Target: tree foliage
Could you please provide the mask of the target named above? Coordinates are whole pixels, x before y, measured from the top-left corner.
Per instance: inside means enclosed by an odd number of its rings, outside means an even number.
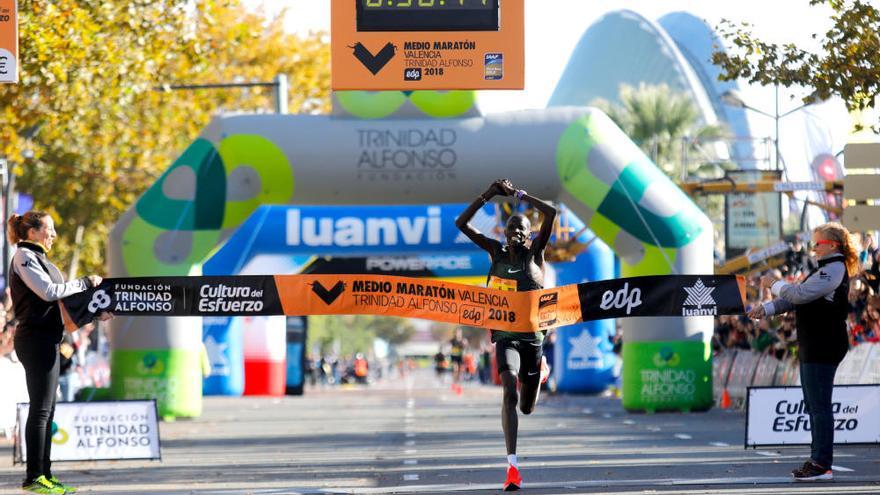
[[[774,44],[760,40],[753,35],[749,24],[724,20],[717,30],[731,45],[727,53],[719,51],[713,52],[713,62],[722,68],[722,80],[743,79],[763,85],[802,86],[811,88],[815,91],[804,99],[804,104],[837,96],[843,99],[851,113],[875,108],[880,87],[880,10],[869,1],[859,0],[810,0],[810,6],[826,4],[832,9],[832,26],[824,35],[821,42],[821,53],[808,52],[794,43]],[[876,133],[880,133],[880,125],[875,122],[870,127]],[[819,34],[813,33],[812,38],[819,40]],[[862,124],[856,124],[856,130],[862,130]]]
[[[642,83],[637,88],[627,85],[621,85],[619,94],[620,104],[616,105],[600,98],[590,104],[604,111],[667,175],[676,180],[680,177],[681,166],[684,159],[682,155],[682,144],[685,137],[691,138],[691,151],[697,151],[696,143],[710,141],[725,136],[725,129],[717,125],[707,125],[701,122],[699,110],[688,94],[675,92],[665,84],[655,86]]]
[[[272,88],[244,90],[156,91],[161,85],[254,81],[271,81],[277,74],[287,74],[290,80],[290,112],[329,111],[329,50],[325,34],[302,38],[283,32],[282,15],[271,19],[260,13],[247,12],[239,0],[19,0],[21,84],[0,86],[0,155],[14,164],[18,191],[35,196],[35,208],[55,215],[60,237],[52,257],[62,265],[69,263],[77,225],[86,227],[81,251],[81,272],[103,272],[103,252],[109,230],[117,218],[153,183],[219,110],[267,111],[273,108]]]
[[[373,343],[376,338],[381,338],[393,346],[408,342],[415,333],[415,327],[409,319],[368,315],[346,315],[342,316],[309,316],[308,350],[317,349],[323,354],[335,352],[342,356],[348,356],[359,352],[368,353],[373,347]]]

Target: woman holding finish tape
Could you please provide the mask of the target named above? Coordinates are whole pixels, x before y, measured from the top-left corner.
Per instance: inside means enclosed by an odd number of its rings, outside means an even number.
[[[517,291],[529,291],[543,288],[545,266],[544,251],[552,232],[557,211],[553,206],[521,190],[515,189],[508,179],[496,180],[483,194],[476,198],[456,220],[457,227],[474,243],[489,253],[492,261],[487,285],[495,289]],[[516,451],[518,424],[517,402],[523,414],[527,415],[534,411],[538,398],[541,383],[545,381],[550,373],[542,354],[544,332],[524,333],[505,332],[492,330],[492,341],[495,345],[497,364],[503,387],[502,424],[508,456],[507,478],[503,486],[504,491],[515,491],[521,489],[522,481],[517,464]],[[505,227],[506,245],[481,233],[469,223],[478,210],[496,195],[512,197],[527,202],[542,213],[543,219],[537,238],[531,239],[531,223],[523,214],[514,214],[509,218]],[[519,398],[517,392],[517,379],[520,383]]]
[[[761,278],[761,288],[769,287],[776,299],[756,306],[748,313],[751,318],[760,318],[795,310],[800,374],[804,400],[810,417],[812,442],[811,457],[803,466],[792,471],[795,481],[832,480],[834,430],[832,408],[832,397],[834,377],[838,366],[848,351],[847,328],[849,276],[858,272],[858,252],[854,246],[847,229],[838,223],[826,223],[813,231],[813,248],[819,265],[802,283],[787,283],[768,274]]]
[[[99,285],[103,278],[93,275],[66,282],[59,269],[48,260],[47,255],[56,237],[53,219],[44,212],[30,211],[22,215],[12,215],[8,221],[8,239],[17,246],[9,271],[9,279],[14,311],[19,322],[14,339],[15,351],[25,370],[29,402],[29,410],[25,430],[25,438],[27,449],[26,477],[22,486],[25,491],[46,494],[74,493],[75,489],[60,482],[51,472],[51,436],[59,378],[59,347],[63,334],[63,324],[58,301],[63,298]],[[102,313],[98,319],[105,320],[113,317],[110,313]]]

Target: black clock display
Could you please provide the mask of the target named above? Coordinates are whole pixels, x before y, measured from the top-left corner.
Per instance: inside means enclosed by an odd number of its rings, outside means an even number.
[[[423,31],[497,31],[499,27],[499,0],[350,0],[357,2],[357,31],[398,31],[402,32]]]

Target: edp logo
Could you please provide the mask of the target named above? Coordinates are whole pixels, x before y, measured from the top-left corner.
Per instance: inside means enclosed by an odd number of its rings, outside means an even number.
[[[422,68],[408,68],[404,70],[404,81],[418,81],[422,80]]]
[[[600,308],[606,310],[613,308],[620,309],[626,308],[626,314],[630,315],[632,309],[638,307],[642,304],[641,295],[641,289],[635,288],[630,292],[628,281],[623,287],[616,292],[609,290],[604,292],[601,299]]]

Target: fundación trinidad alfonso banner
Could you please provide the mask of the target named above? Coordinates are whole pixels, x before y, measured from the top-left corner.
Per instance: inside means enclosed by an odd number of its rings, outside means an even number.
[[[802,387],[797,387],[749,387],[747,395],[747,417],[745,441],[745,447],[792,445],[811,445],[811,426],[810,417],[803,399]],[[835,444],[880,444],[880,384],[871,385],[836,385],[833,390],[832,405]]]
[[[51,460],[56,461],[119,460],[141,460],[160,459],[160,444],[156,400],[131,400],[133,401],[61,402],[57,403],[52,424],[52,441]],[[19,403],[17,413],[17,434],[13,461],[23,463],[27,461],[27,446],[24,433],[30,404]]]
[[[363,314],[417,318],[513,332],[533,332],[597,319],[645,316],[702,316],[744,313],[745,286],[743,278],[732,275],[681,275],[636,277],[584,283],[528,292],[505,291],[442,281],[379,275],[279,275],[275,276],[219,276],[127,278],[105,279],[100,286],[64,299],[61,304],[68,329],[74,329],[90,321],[102,311],[119,315],[182,316],[314,315]]]

